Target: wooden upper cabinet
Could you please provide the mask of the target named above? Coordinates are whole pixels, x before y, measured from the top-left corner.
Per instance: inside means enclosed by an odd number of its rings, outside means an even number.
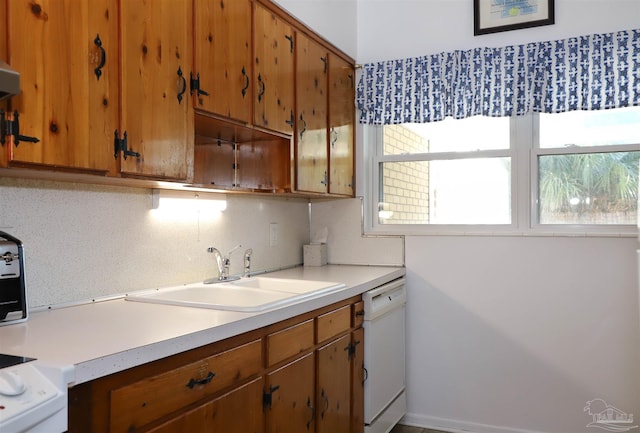
[[[327,94],[328,78],[328,51],[322,46],[299,31],[296,40],[297,45],[296,60],[296,100],[297,112],[296,133],[295,137],[297,166],[296,177],[296,190],[303,191],[326,193],[328,177],[327,142],[327,112],[328,98]]]
[[[120,2],[122,57],[122,103],[120,136],[127,132],[127,150],[139,153],[140,157],[121,155],[121,173],[128,175],[174,180],[189,180],[193,175],[193,157],[194,127],[193,104],[190,100],[189,83],[192,65],[192,0],[128,0]]]
[[[354,180],[354,134],[355,112],[355,79],[354,66],[335,55],[330,55],[329,60],[329,150],[330,156],[329,193],[350,196],[355,195]]]
[[[199,93],[193,92],[195,108],[250,124],[252,118],[253,85],[252,75],[251,24],[252,4],[251,0],[195,0],[195,78],[199,77]]]
[[[255,53],[254,76],[254,125],[291,135],[293,131],[294,119],[294,53],[295,45],[293,29],[290,25],[274,12],[256,2],[254,13],[254,47]]]
[[[6,0],[8,4],[8,40],[9,64],[21,74],[21,93],[11,99],[11,111],[18,111],[21,135],[36,137],[40,142],[34,143],[26,141],[14,142],[9,148],[9,158],[12,165],[41,165],[104,174],[117,171],[113,148],[113,132],[118,126],[118,33],[117,0],[96,0],[88,1],[66,0]]]

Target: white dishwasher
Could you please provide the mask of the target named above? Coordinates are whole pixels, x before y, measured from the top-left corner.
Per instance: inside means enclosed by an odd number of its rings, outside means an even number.
[[[405,378],[405,309],[406,299],[405,278],[400,278],[363,294],[364,308],[364,337],[365,367],[366,372],[364,385],[365,401],[365,433],[388,433],[406,413]]]

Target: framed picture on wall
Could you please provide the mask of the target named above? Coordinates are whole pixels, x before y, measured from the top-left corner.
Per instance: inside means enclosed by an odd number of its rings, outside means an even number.
[[[500,32],[532,27],[554,24],[554,0],[474,0],[474,35],[481,35],[491,33]]]

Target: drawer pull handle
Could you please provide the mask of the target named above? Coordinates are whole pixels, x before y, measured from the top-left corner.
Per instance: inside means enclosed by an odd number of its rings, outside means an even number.
[[[363,310],[358,310],[355,314],[356,317],[363,316],[365,315],[365,311]]]
[[[211,382],[215,375],[214,373],[210,371],[206,377],[198,380],[192,378],[188,383],[186,386],[191,389],[192,389],[197,385],[205,385]]]

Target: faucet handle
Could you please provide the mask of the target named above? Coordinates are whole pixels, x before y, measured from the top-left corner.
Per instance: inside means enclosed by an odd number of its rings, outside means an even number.
[[[226,253],[226,257],[229,258],[231,254],[243,246],[240,244],[239,244],[237,245],[231,249]]]
[[[246,277],[250,277],[251,257],[251,256],[253,252],[251,248],[250,248],[246,250],[245,249],[244,258],[244,272],[243,276]]]

